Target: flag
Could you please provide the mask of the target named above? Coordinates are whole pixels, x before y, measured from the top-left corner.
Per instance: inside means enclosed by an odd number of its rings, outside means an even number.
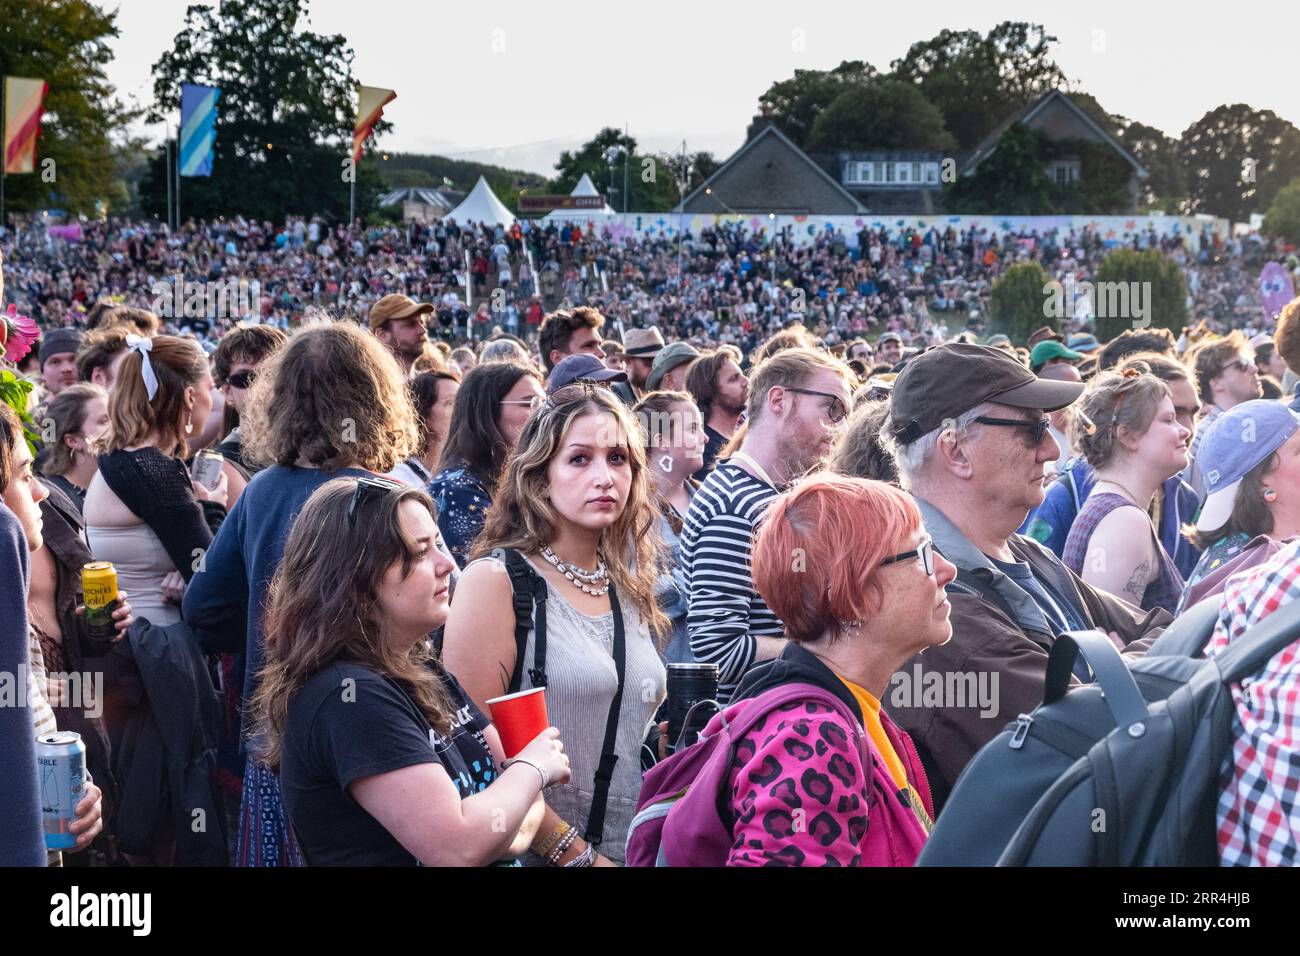
[[[354,164],[359,162],[365,142],[375,124],[383,116],[383,107],[397,97],[396,92],[388,89],[359,86],[359,100],[357,120],[354,132],[352,156]]]
[[[179,165],[181,177],[207,177],[211,175],[214,155],[215,139],[216,108],[221,92],[219,88],[182,83],[180,147]]]
[[[1268,318],[1275,318],[1280,312],[1295,296],[1294,284],[1286,269],[1277,261],[1270,261],[1264,267],[1259,278],[1259,286],[1261,302]]]
[[[5,106],[4,113],[3,160],[4,174],[34,173],[36,161],[36,142],[43,110],[43,103],[49,86],[44,80],[5,76]]]

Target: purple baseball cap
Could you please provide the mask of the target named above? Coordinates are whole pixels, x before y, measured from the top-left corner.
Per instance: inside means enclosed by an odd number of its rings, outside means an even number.
[[[1207,496],[1196,523],[1198,530],[1210,532],[1223,527],[1231,517],[1238,487],[1246,474],[1273,455],[1300,427],[1300,419],[1284,403],[1261,399],[1242,403],[1225,412],[1212,423],[1202,439],[1196,460],[1204,477]]]

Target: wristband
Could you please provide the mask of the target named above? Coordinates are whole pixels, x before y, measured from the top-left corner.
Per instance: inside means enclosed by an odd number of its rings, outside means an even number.
[[[572,828],[568,823],[562,820],[541,843],[539,843],[535,851],[539,857],[546,858],[555,846]]]
[[[593,844],[588,843],[585,849],[577,856],[572,860],[565,864],[563,864],[563,868],[586,868],[594,866],[596,854]]]

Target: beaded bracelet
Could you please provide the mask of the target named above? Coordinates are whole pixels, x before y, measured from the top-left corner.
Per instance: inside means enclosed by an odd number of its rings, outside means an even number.
[[[564,854],[573,844],[576,840],[578,836],[576,829],[570,828],[552,850],[546,858],[548,865],[553,866],[559,866],[559,860]]]

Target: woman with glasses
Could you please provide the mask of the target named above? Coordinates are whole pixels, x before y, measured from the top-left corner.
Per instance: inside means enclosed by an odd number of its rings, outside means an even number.
[[[554,727],[545,729],[512,760],[506,760],[495,728],[432,654],[427,635],[447,619],[452,561],[440,551],[432,503],[424,491],[384,480],[339,478],[314,491],[295,521],[270,589],[266,618],[266,661],[251,708],[262,737],[261,759],[278,771],[287,814],[309,866],[480,866],[518,857],[530,847],[544,812],[542,789],[569,781],[569,763]]]
[[[203,573],[195,575],[183,603],[183,615],[209,653],[243,653],[243,674],[231,674],[227,693],[247,701],[255,691],[264,653],[262,614],[269,587],[297,513],[316,489],[337,476],[358,478],[388,473],[417,446],[418,430],[403,374],[388,349],[350,321],[306,323],[262,365],[243,412],[244,446],[252,458],[269,464],[244,492],[203,558]],[[238,829],[237,866],[298,865],[301,855],[284,820],[275,774],[251,758],[244,763]],[[254,756],[260,747],[251,739],[247,748]]]
[[[46,405],[46,416],[54,424],[54,440],[47,446],[49,450],[41,466],[41,472],[47,483],[56,486],[65,493],[80,514],[84,505],[86,490],[97,471],[100,442],[111,426],[108,410],[108,394],[102,387],[89,383],[79,383],[65,389]]]
[[[755,669],[743,679],[733,700],[772,699],[771,710],[734,744],[732,768],[718,800],[729,808],[733,841],[727,866],[910,866],[915,862],[932,826],[934,810],[926,774],[910,738],[881,709],[893,676],[912,656],[951,639],[946,587],[957,570],[934,549],[911,496],[884,482],[821,473],[800,482],[772,502],[755,540],[752,561],[754,584],[769,607],[782,619],[788,644],[769,666]]]
[[[444,661],[481,709],[488,700],[515,690],[545,685],[548,718],[559,730],[572,763],[572,783],[547,791],[548,810],[530,861],[579,866],[597,863],[596,846],[607,861],[623,862],[627,834],[640,788],[640,749],[665,690],[665,670],[651,635],[666,633],[667,623],[655,599],[662,545],[639,426],[619,398],[606,388],[580,383],[555,391],[527,423],[502,477],[484,530],[475,545],[475,559],[462,574],[445,630]],[[524,578],[532,594],[531,629],[518,631],[512,578]]]
[[[1145,610],[1160,608],[1174,613],[1183,588],[1184,580],[1160,539],[1148,508],[1165,481],[1185,469],[1191,432],[1179,422],[1168,385],[1137,362],[1121,372],[1107,372],[1094,378],[1076,406],[1072,426],[1074,443],[1095,473],[1095,486],[1073,521],[1063,552],[1062,561],[1089,584],[1118,596]]]
[[[463,377],[452,411],[450,428],[442,454],[439,471],[430,484],[430,492],[436,505],[440,530],[458,564],[464,566],[474,543],[482,530],[497,482],[531,413],[545,397],[541,376],[532,368],[507,362],[479,365]]]

